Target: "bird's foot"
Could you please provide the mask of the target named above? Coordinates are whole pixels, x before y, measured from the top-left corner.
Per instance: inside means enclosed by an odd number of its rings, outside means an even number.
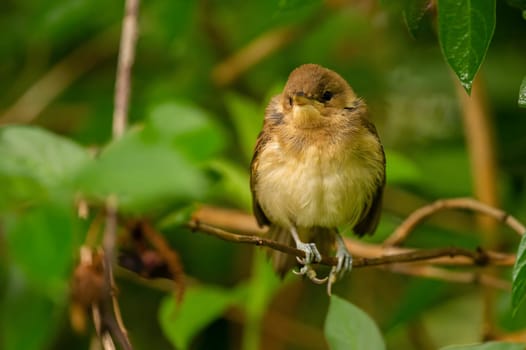
[[[337,250],[336,257],[338,261],[337,265],[333,266],[330,273],[328,277],[327,288],[327,292],[330,297],[332,284],[339,279],[346,273],[351,271],[352,267],[353,258],[344,245],[339,244]]]
[[[297,261],[303,266],[297,271],[293,269],[293,273],[300,275],[304,275],[310,279],[313,282],[317,284],[323,284],[328,280],[328,276],[322,279],[316,277],[316,271],[312,268],[311,263],[321,261],[322,257],[314,243],[309,243],[297,242],[297,248],[301,250],[305,253],[305,257],[301,258],[297,257]]]
[[[313,243],[307,243],[299,242],[297,244],[296,243],[297,249],[301,250],[305,253],[305,257],[303,258],[298,257],[296,258],[298,262],[302,265],[309,265],[313,262],[317,262],[321,261],[322,257],[315,244]]]

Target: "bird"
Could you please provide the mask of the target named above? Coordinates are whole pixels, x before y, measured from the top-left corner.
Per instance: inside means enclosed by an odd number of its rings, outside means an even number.
[[[307,277],[314,282],[320,284],[327,282],[327,291],[330,296],[332,284],[352,269],[352,258],[339,231],[340,226],[349,228],[360,237],[366,234],[373,234],[377,227],[381,213],[386,163],[384,149],[374,125],[370,119],[365,101],[357,96],[346,80],[334,71],[316,64],[303,64],[291,72],[281,94],[272,97],[266,109],[262,129],[257,139],[253,157],[250,166],[250,184],[254,215],[260,227],[268,227],[268,237],[282,244],[293,245],[306,254],[304,258],[296,257],[274,250],[269,253],[274,268],[282,277],[297,264],[301,267],[293,272]],[[323,255],[334,253],[338,262],[325,278],[319,278],[312,265],[321,261]]]

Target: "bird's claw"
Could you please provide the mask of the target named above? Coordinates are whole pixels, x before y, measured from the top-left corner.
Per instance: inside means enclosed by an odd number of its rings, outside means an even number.
[[[352,269],[352,255],[347,250],[340,236],[338,236],[336,257],[338,261],[336,265],[333,266],[328,276],[324,278],[318,278],[315,271],[310,264],[322,261],[322,257],[315,244],[313,243],[306,243],[296,240],[296,246],[305,253],[305,258],[296,257],[297,261],[302,265],[299,270],[293,270],[293,273],[297,275],[303,275],[309,278],[313,283],[320,284],[327,283],[327,291],[328,295],[331,295],[332,284],[343,276],[344,274]]]
[[[303,275],[309,278],[313,282],[317,284],[321,284],[325,283],[329,279],[326,277],[321,279],[316,276],[316,271],[312,268],[311,263],[316,262],[320,262],[322,259],[321,255],[318,250],[314,243],[307,243],[299,242],[296,247],[301,250],[306,254],[304,258],[297,257],[297,261],[303,266],[298,270],[293,270],[293,273],[297,275]]]
[[[297,275],[304,275],[310,279],[313,283],[318,284],[323,284],[327,281],[329,277],[321,278],[321,279],[317,277],[317,273],[316,272],[312,267],[311,265],[304,265],[298,271],[294,270],[292,270],[293,273]]]
[[[317,262],[321,261],[322,257],[315,244],[313,243],[307,243],[299,242],[301,243],[297,244],[297,249],[301,250],[305,253],[305,257],[303,258],[298,257],[296,258],[298,262],[302,265],[307,266],[311,264],[313,262]]]
[[[332,285],[335,281],[341,278],[346,272],[350,272],[352,268],[352,264],[353,260],[352,256],[347,250],[344,246],[339,246],[336,256],[338,260],[337,264],[331,268],[331,271],[328,277],[327,287],[327,291],[328,295],[331,295],[331,291]]]

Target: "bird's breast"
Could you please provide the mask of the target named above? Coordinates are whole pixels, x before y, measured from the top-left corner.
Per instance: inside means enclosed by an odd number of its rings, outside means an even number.
[[[381,163],[374,158],[374,152],[369,156],[366,150],[355,150],[347,143],[319,143],[304,144],[300,152],[293,152],[280,144],[277,139],[272,139],[261,153],[256,175],[257,176],[256,189],[258,200],[264,212],[272,222],[286,227],[292,225],[303,227],[319,226],[326,227],[335,227],[347,223],[352,226],[359,220],[364,210],[370,204],[380,176]],[[365,141],[378,144],[377,138],[370,134],[371,139]],[[375,145],[370,145],[371,152],[378,149]]]

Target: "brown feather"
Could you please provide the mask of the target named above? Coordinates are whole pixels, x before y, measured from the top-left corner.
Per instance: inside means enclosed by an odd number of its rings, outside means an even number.
[[[360,221],[354,226],[353,231],[356,234],[361,237],[367,234],[372,235],[375,231],[378,225],[382,211],[383,195],[386,180],[385,175],[385,167],[386,163],[385,154],[383,147],[380,142],[380,146],[383,162],[383,171],[381,180],[377,187],[376,191],[373,197],[372,203]],[[379,139],[375,126],[369,120],[364,118],[364,126]]]

